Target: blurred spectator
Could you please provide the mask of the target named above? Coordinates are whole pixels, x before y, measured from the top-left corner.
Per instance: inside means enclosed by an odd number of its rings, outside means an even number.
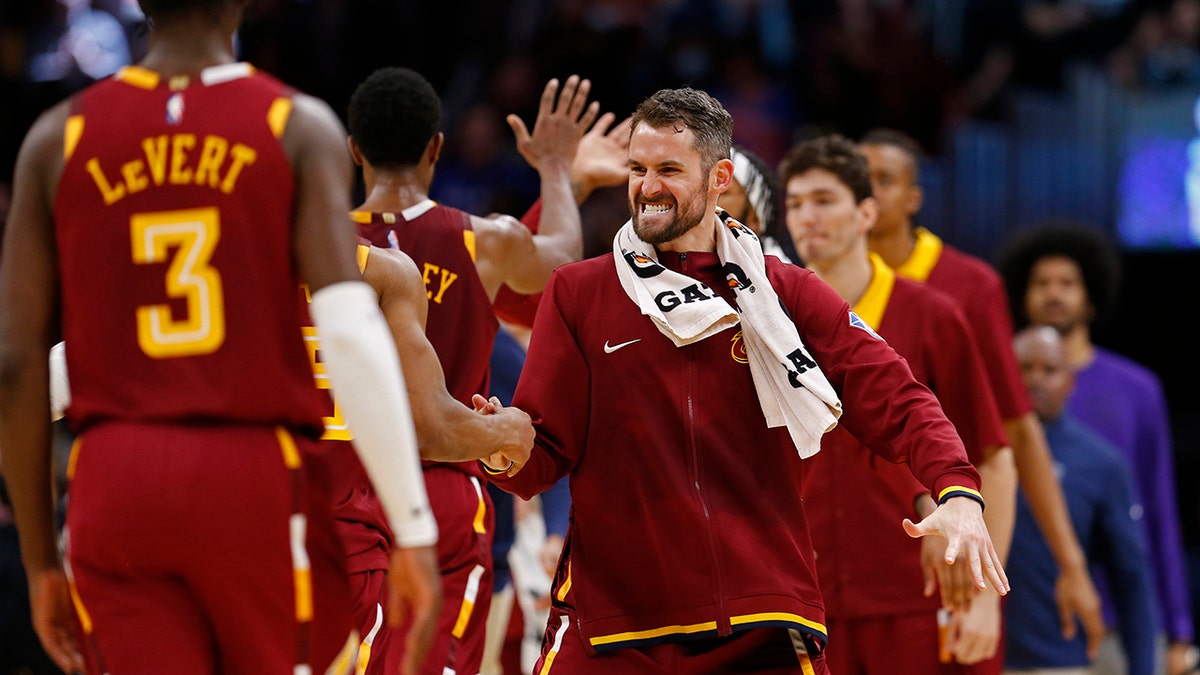
[[[511,135],[504,123],[504,115],[490,103],[476,103],[466,110],[459,119],[454,131],[447,134],[446,150],[438,165],[430,196],[436,201],[470,213],[520,213],[539,196],[539,178],[518,155],[510,140]]]
[[[1115,81],[1127,86],[1165,87],[1175,85],[1194,85],[1200,82],[1200,0],[1174,0],[1162,8],[1150,8],[1138,18],[1131,35],[1108,59],[1108,71]]]

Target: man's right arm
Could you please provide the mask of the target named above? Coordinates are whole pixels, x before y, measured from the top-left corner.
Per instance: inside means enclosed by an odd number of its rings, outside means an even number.
[[[29,582],[34,627],[46,651],[63,671],[84,670],[84,663],[75,638],[75,618],[67,593],[67,584],[57,547],[51,442],[48,353],[59,329],[57,297],[59,292],[52,201],[63,158],[62,134],[68,107],[62,103],[40,117],[26,137],[19,154],[14,177],[13,203],[4,237],[3,260],[0,264],[0,448],[3,471],[20,539],[22,557]]]
[[[401,360],[422,459],[442,461],[467,461],[499,453],[525,463],[533,444],[534,432],[528,415],[516,408],[503,408],[495,414],[481,415],[454,399],[446,389],[444,373],[437,355],[424,332],[428,300],[421,276],[412,260],[400,251],[372,247],[362,278],[375,289]]]
[[[1059,576],[1054,587],[1064,638],[1073,638],[1076,630],[1075,615],[1082,621],[1087,638],[1089,654],[1093,656],[1106,632],[1099,596],[1092,582],[1086,559],[1070,521],[1062,489],[1051,461],[1049,448],[1041,425],[1032,411],[1017,418],[1004,421],[1005,429],[1010,439],[1019,482],[1035,520],[1059,567]]]
[[[484,279],[489,288],[497,288],[502,281],[519,293],[534,293],[543,290],[551,272],[560,265],[581,259],[583,247],[580,216],[571,185],[571,168],[581,137],[597,118],[598,103],[586,104],[591,82],[572,75],[559,90],[558,80],[551,80],[544,89],[532,135],[518,116],[510,115],[507,119],[516,136],[518,150],[540,175],[542,212],[536,236],[514,219],[496,221],[488,238],[496,243],[480,254],[491,257],[497,279]],[[481,264],[481,274],[492,276],[492,272]]]

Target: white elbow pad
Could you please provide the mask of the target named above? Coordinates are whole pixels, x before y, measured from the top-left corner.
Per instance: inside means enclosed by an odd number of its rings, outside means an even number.
[[[316,327],[322,356],[334,396],[353,435],[353,443],[385,509],[398,545],[408,547],[432,545],[437,541],[437,527],[426,494],[411,411],[395,345],[372,288],[362,281],[347,281],[326,286],[313,294],[310,309]]]

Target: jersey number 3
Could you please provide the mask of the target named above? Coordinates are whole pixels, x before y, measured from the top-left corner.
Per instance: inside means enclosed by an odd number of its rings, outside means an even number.
[[[141,264],[169,263],[165,281],[167,297],[186,301],[186,314],[176,319],[169,304],[141,305],[136,312],[138,342],[142,350],[152,358],[168,358],[211,354],[224,343],[226,327],[221,276],[209,263],[220,236],[220,222],[218,208],[202,208],[138,214],[131,217],[131,238],[133,262]]]

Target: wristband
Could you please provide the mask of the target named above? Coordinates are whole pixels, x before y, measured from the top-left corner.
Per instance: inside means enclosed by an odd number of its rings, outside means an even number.
[[[937,501],[939,505],[943,504],[949,499],[955,497],[966,497],[975,501],[979,504],[982,510],[986,508],[984,500],[979,491],[969,488],[961,486],[951,486],[942,490],[939,494]]]

